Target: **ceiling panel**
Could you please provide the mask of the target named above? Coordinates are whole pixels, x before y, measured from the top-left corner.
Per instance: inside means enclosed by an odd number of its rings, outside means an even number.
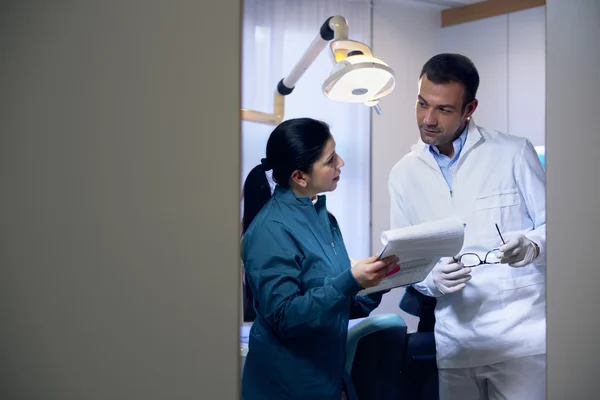
[[[375,3],[379,2],[396,3],[402,3],[406,4],[409,3],[434,6],[438,7],[442,9],[447,8],[453,8],[481,2],[486,0],[374,0]]]

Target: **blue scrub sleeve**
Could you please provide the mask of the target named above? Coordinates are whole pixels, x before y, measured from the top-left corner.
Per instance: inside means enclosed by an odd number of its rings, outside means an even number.
[[[255,289],[258,302],[258,311],[280,337],[294,338],[329,324],[336,319],[336,313],[343,312],[338,305],[358,292],[361,288],[349,269],[334,277],[324,279],[323,286],[310,289],[302,294],[300,281],[301,267],[295,238],[281,223],[261,227],[260,237],[255,236],[244,251],[245,260],[244,265]]]
[[[384,291],[362,296],[355,296],[352,300],[350,316],[350,319],[363,318],[369,316],[372,311],[380,305],[382,298],[385,293],[389,292],[389,290]]]

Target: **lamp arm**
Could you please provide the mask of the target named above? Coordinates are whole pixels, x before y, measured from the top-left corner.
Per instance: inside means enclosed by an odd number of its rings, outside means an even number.
[[[285,104],[284,97],[290,94],[298,81],[305,72],[312,64],[331,39],[342,40],[346,40],[348,36],[348,25],[346,19],[341,16],[334,16],[327,19],[320,28],[320,32],[315,38],[299,60],[292,69],[289,74],[278,82],[274,95],[273,104],[273,113],[267,113],[246,109],[242,109],[242,120],[257,122],[272,125],[276,125],[283,121]]]

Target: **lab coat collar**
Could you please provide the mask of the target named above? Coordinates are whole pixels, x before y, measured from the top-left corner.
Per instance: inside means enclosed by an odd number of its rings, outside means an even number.
[[[467,137],[462,150],[461,155],[463,154],[476,144],[484,138],[480,131],[478,126],[475,123],[473,118],[471,117],[469,121]]]

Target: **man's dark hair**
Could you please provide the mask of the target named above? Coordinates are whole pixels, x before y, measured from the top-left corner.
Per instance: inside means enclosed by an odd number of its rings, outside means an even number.
[[[465,89],[465,96],[463,106],[463,111],[467,104],[475,99],[479,84],[479,74],[473,62],[467,57],[461,54],[447,53],[443,53],[434,56],[425,63],[418,78],[420,78],[426,75],[427,79],[436,84],[444,84],[452,82],[457,82],[462,84]]]

